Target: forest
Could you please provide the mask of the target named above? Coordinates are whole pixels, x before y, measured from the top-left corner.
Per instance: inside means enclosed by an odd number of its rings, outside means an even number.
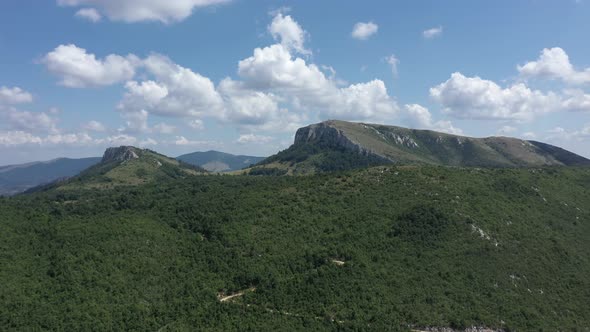
[[[102,331],[107,330],[152,331],[283,331],[358,330],[401,331],[431,327],[465,328],[475,326],[514,331],[587,331],[590,327],[590,242],[590,168],[564,168],[495,169],[389,165],[365,169],[305,176],[243,176],[209,175],[162,179],[142,185],[98,189],[70,186],[0,200],[0,328],[7,331]]]

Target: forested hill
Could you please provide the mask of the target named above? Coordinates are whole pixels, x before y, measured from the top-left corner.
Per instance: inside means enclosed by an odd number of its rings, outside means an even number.
[[[143,149],[131,146],[108,147],[99,163],[83,171],[74,177],[29,190],[29,192],[42,191],[54,189],[65,190],[76,190],[81,188],[92,189],[105,189],[120,186],[136,186],[152,182],[158,182],[178,178],[184,178],[208,172],[200,167],[177,160],[148,149]]]
[[[406,330],[449,327],[459,331],[472,326],[508,331],[587,331],[590,327],[590,241],[590,168],[494,169],[392,166],[303,177],[199,176],[151,181],[139,186],[117,186],[96,191],[83,186],[0,200],[0,326],[7,331],[61,330],[212,331]]]
[[[406,129],[401,127],[330,120],[301,128],[297,131],[293,146],[263,161],[255,168],[254,173],[270,173],[269,169],[284,173],[300,174],[358,168],[387,164],[430,164],[451,166],[492,167],[530,167],[553,166],[590,166],[590,160],[555,146],[539,142],[506,137],[471,138],[427,130]]]

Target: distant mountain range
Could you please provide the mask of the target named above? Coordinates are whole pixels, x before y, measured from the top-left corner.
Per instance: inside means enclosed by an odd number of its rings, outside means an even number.
[[[213,172],[236,171],[250,166],[256,164],[265,159],[265,157],[259,157],[239,155],[234,155],[217,151],[208,151],[206,152],[196,152],[179,156],[177,159],[190,164],[201,166],[208,171]]]
[[[31,189],[28,191],[43,191],[56,188],[63,189],[108,189],[119,186],[133,186],[158,181],[163,181],[206,173],[207,171],[198,166],[191,165],[148,149],[143,149],[131,146],[109,147],[105,152],[100,162],[84,170],[79,174],[69,178]]]
[[[30,188],[55,181],[56,180],[62,178],[70,177],[79,173],[83,170],[99,162],[101,158],[97,157],[95,158],[87,158],[77,159],[61,158],[43,162],[36,162],[18,165],[4,166],[0,167],[0,195],[13,195],[24,191]]]
[[[549,144],[506,137],[471,138],[427,130],[420,130],[391,126],[330,120],[300,128],[296,134],[294,144],[287,149],[267,158],[229,154],[217,151],[198,152],[182,155],[173,159],[150,150],[131,147],[109,148],[103,158],[91,158],[77,159],[61,158],[50,161],[0,167],[0,195],[13,195],[35,187],[75,176],[89,167],[95,167],[80,175],[89,174],[100,175],[102,181],[124,184],[142,183],[159,176],[179,176],[192,166],[197,171],[246,173],[257,175],[307,174],[343,170],[389,164],[428,164],[467,167],[532,167],[555,166],[590,166],[590,160],[561,148]],[[110,154],[119,155],[136,155],[140,158],[114,170],[113,163],[104,164]],[[155,167],[160,162],[164,168]]]
[[[301,128],[296,133],[294,144],[289,148],[264,160],[251,170],[256,174],[302,174],[355,168],[386,164],[428,164],[470,167],[524,167],[557,166],[590,166],[590,160],[555,146],[539,142],[506,137],[471,138],[427,130],[406,129],[401,127],[330,120]]]
[[[102,157],[92,157],[79,159],[61,158],[48,161],[27,163],[18,165],[0,166],[0,196],[4,195],[8,196],[17,194],[38,186],[51,183],[57,180],[66,179],[77,175],[84,170],[101,162]],[[241,156],[234,155],[217,151],[209,151],[205,152],[197,152],[183,155],[176,158],[183,162],[194,166],[203,167],[205,170],[213,172],[232,171],[241,169],[257,163],[264,159],[263,157]]]

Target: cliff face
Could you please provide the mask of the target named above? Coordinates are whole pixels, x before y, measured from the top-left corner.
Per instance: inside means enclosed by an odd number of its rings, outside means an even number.
[[[310,143],[320,145],[324,147],[340,148],[364,155],[373,155],[377,156],[378,155],[368,148],[354,141],[346,135],[344,131],[333,126],[330,120],[298,129],[295,136],[294,145]]]
[[[136,152],[136,148],[131,146],[121,146],[119,147],[112,147],[107,149],[104,154],[101,161],[102,163],[117,162],[121,162],[134,159],[138,159],[139,157],[138,153]]]

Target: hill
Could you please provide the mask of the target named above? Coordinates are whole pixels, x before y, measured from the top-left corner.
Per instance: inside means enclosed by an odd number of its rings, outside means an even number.
[[[182,178],[189,176],[207,173],[204,169],[177,160],[148,149],[142,149],[130,146],[115,147],[108,148],[99,163],[87,169],[71,179],[52,184],[42,189],[47,190],[57,187],[64,190],[71,190],[81,188],[98,188],[103,189],[118,186],[134,186],[156,181],[162,181],[167,179]]]
[[[212,150],[205,152],[195,152],[179,156],[177,159],[189,164],[202,167],[208,171],[213,172],[236,171],[247,167],[251,165],[256,164],[264,159],[264,157],[259,157],[239,155],[235,155]]]
[[[428,164],[452,166],[493,167],[585,166],[590,166],[590,160],[555,146],[539,142],[506,137],[472,138],[425,130],[408,129],[400,127],[331,120],[301,128],[296,133],[294,144],[289,148],[263,161],[254,170],[254,174],[267,172],[311,173],[319,171],[329,171],[388,164]]]
[[[4,166],[0,167],[0,195],[12,195],[20,193],[34,187],[52,182],[56,180],[71,177],[78,174],[83,170],[99,162],[102,158],[84,158],[80,159],[60,158],[54,160],[16,165]]]
[[[471,326],[507,331],[586,331],[590,329],[590,243],[590,168],[463,168],[426,166],[392,166],[300,177],[209,176],[168,177],[140,185],[95,190],[87,186],[0,199],[0,324],[5,330],[270,331],[407,331],[411,329],[450,328],[457,332]]]

